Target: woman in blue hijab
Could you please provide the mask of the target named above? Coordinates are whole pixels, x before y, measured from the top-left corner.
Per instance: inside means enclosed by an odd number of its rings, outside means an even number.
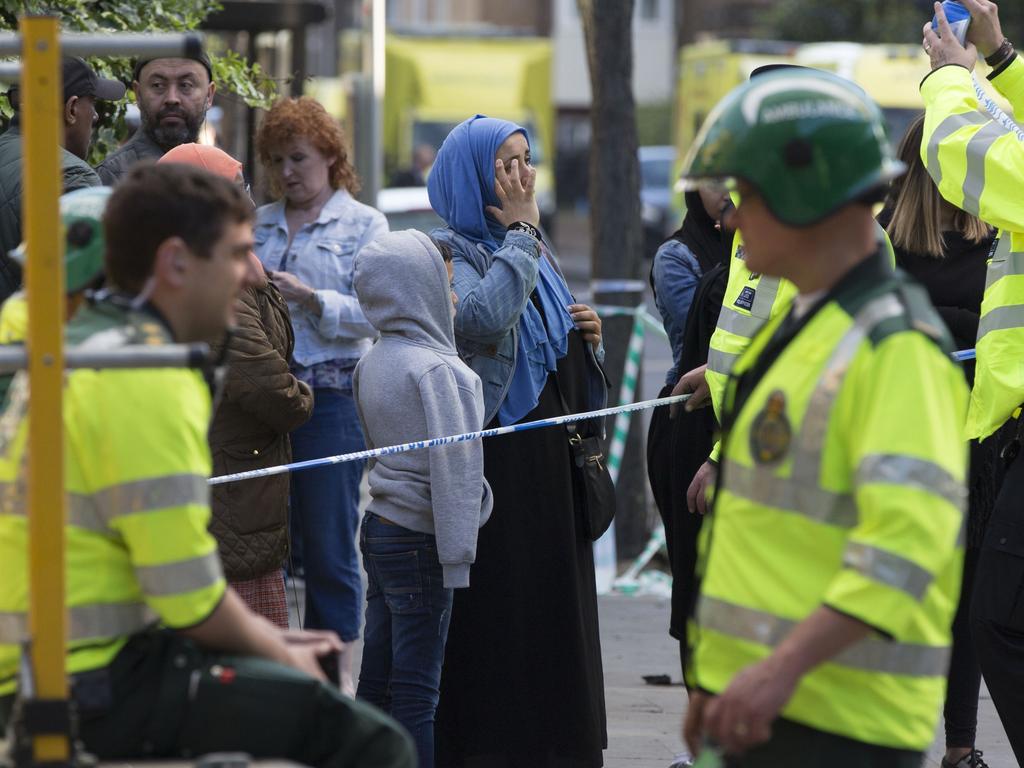
[[[436,730],[438,767],[533,765],[538,768],[598,768],[607,740],[592,545],[580,527],[581,513],[566,430],[552,427],[485,440],[485,473],[494,494],[494,512],[481,531],[470,587],[456,592],[442,678]],[[602,370],[601,323],[594,310],[573,300],[549,245],[540,231],[527,131],[514,123],[478,115],[454,127],[440,149],[427,183],[431,204],[448,226],[431,234],[452,248],[457,309],[455,329],[459,352],[483,381],[486,423],[503,425],[606,407],[608,386]]]

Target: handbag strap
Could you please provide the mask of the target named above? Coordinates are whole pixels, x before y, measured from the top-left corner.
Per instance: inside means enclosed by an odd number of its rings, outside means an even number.
[[[571,413],[567,402],[562,391],[557,370],[553,374],[554,383],[564,415],[567,415]],[[575,445],[574,438],[578,441],[582,438],[577,427],[577,422],[570,422],[564,425],[571,445]]]

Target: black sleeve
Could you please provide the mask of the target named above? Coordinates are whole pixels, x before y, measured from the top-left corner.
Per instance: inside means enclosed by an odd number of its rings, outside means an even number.
[[[936,309],[954,338],[958,349],[973,348],[977,333],[980,317],[979,313],[958,307],[938,306]]]

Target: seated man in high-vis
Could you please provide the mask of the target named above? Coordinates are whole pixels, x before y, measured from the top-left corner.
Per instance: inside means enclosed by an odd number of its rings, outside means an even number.
[[[211,414],[211,392],[201,371],[186,368],[73,370],[67,374],[64,397],[66,521],[67,665],[84,748],[101,759],[176,758],[226,751],[289,759],[308,765],[357,766],[412,766],[413,760],[407,737],[385,716],[327,686],[317,657],[342,649],[334,633],[285,633],[251,611],[225,582],[215,542],[209,533],[211,460],[206,436]],[[252,203],[237,186],[196,167],[152,165],[134,168],[109,199],[104,215],[105,270],[110,290],[78,311],[67,327],[67,343],[94,350],[201,341],[222,335],[232,320],[236,295],[253,278],[247,257],[252,247]],[[20,677],[21,645],[28,637],[28,516],[25,475],[49,457],[26,454],[28,378],[17,374],[0,425],[0,734],[11,724]]]
[[[967,395],[963,374],[950,358],[951,342],[924,291],[893,269],[876,235],[872,207],[904,168],[892,155],[880,110],[856,85],[833,75],[807,70],[781,70],[738,87],[713,111],[694,146],[685,174],[692,182],[725,182],[740,192],[740,203],[728,222],[743,234],[749,270],[791,281],[797,292],[789,311],[769,319],[736,361],[725,389],[720,475],[712,515],[702,531],[699,592],[694,623],[693,677],[698,688],[690,700],[685,733],[695,752],[716,744],[740,767],[918,766],[933,737],[944,692],[952,619],[959,587],[967,449],[962,434]]]
[[[927,168],[942,195],[954,205],[1000,228],[989,264],[976,345],[977,363],[967,419],[966,436],[973,439],[990,440],[1024,402],[1024,185],[1024,135],[1012,124],[995,118],[981,107],[971,74],[979,52],[991,68],[988,79],[1009,102],[1018,121],[1024,116],[1024,64],[1001,31],[996,4],[985,0],[961,0],[971,14],[967,49],[957,41],[937,3],[938,31],[926,24],[923,41],[933,69],[920,86],[926,108],[921,153]],[[982,544],[971,603],[972,632],[982,673],[1018,762],[1024,764],[1024,460],[1019,456],[1024,422],[1018,416],[1015,439],[1002,452],[1009,464]]]

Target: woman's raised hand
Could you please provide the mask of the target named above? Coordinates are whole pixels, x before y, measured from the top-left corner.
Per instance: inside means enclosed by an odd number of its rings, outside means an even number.
[[[495,190],[501,207],[487,206],[485,211],[502,225],[507,226],[518,221],[523,221],[535,227],[540,226],[540,215],[535,196],[536,171],[528,165],[520,163],[519,159],[512,159],[507,173],[501,160],[495,160]]]

